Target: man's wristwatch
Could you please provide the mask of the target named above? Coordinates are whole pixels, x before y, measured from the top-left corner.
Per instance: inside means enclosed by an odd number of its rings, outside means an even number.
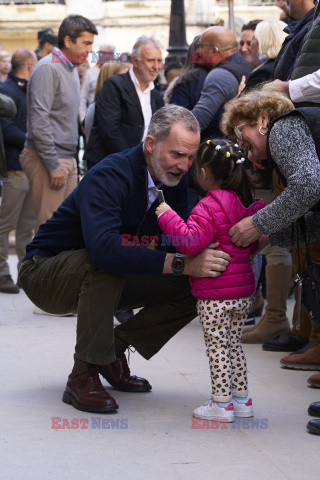
[[[174,275],[182,275],[184,270],[184,259],[183,254],[179,253],[175,253],[172,262],[171,267]]]

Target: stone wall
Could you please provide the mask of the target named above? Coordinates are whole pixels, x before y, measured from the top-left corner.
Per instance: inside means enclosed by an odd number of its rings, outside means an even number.
[[[117,52],[130,51],[135,40],[140,34],[154,35],[159,38],[165,50],[168,44],[170,5],[170,0],[120,1],[101,2],[101,17],[97,19],[97,9],[91,8],[100,31],[95,48],[103,41],[109,41],[115,45]],[[56,5],[52,4],[38,5],[4,5],[0,5],[0,42],[6,50],[12,52],[19,47],[28,47],[34,49],[37,43],[36,39],[38,30],[45,27],[50,27],[57,31],[62,19],[69,13],[84,13],[80,0],[69,0],[69,5]],[[274,6],[245,5],[242,0],[237,0],[235,4],[235,16],[247,21],[259,17],[267,20],[279,18],[280,10]],[[191,42],[195,35],[199,34],[208,24],[195,25],[195,0],[185,0],[185,4],[187,24],[187,41]],[[219,18],[227,22],[228,16],[228,9],[226,4],[213,0],[209,0],[209,8],[208,23],[215,23]],[[84,0],[86,5],[94,4],[94,0]]]

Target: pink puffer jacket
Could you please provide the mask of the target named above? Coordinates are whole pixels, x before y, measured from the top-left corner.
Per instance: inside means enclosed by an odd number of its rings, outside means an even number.
[[[239,247],[233,244],[228,233],[229,229],[243,218],[252,215],[265,206],[264,202],[260,199],[251,204],[249,208],[245,208],[236,194],[232,191],[215,189],[208,192],[205,198],[200,201],[192,211],[186,224],[173,210],[167,211],[157,219],[162,230],[170,239],[172,244],[182,253],[189,255],[197,254],[205,248],[212,242],[219,242],[218,249],[230,254],[231,260],[225,272],[216,278],[200,278],[190,277],[192,294],[198,299],[209,300],[226,300],[250,297],[255,288],[254,276],[251,268],[249,254],[257,248],[257,242],[252,243],[249,247]]]

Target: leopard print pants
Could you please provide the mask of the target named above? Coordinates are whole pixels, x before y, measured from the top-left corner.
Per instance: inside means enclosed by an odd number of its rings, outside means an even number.
[[[212,397],[215,402],[227,402],[232,400],[232,396],[246,397],[248,393],[247,388],[247,369],[245,356],[241,344],[242,327],[249,311],[251,304],[250,298],[244,298],[240,299],[223,301],[214,301],[198,300],[197,305],[197,309],[204,331],[204,338],[207,349],[207,355],[209,359],[212,387]]]

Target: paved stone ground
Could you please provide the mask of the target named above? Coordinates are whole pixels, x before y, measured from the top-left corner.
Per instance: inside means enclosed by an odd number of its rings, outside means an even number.
[[[249,371],[250,390],[254,403],[255,421],[244,421],[224,429],[192,429],[191,411],[208,399],[210,394],[209,370],[204,350],[201,328],[197,318],[165,346],[149,363],[136,353],[131,355],[130,365],[133,372],[147,378],[153,386],[152,392],[144,394],[123,393],[107,387],[120,405],[119,413],[110,415],[97,415],[80,412],[60,401],[71,366],[75,336],[75,319],[33,315],[33,306],[22,291],[19,295],[0,294],[1,354],[1,419],[0,480],[84,480],[90,478],[122,480],[204,480],[212,479],[235,480],[318,480],[320,473],[319,451],[320,437],[308,434],[305,428],[308,420],[307,409],[310,402],[320,400],[320,390],[307,387],[307,379],[311,372],[291,371],[280,368],[279,361],[283,354],[263,352],[260,345],[245,345]],[[68,427],[73,419],[79,419],[73,424],[80,427],[53,429],[53,424]],[[16,259],[12,255],[10,261],[13,272]],[[293,303],[291,299],[287,304],[291,315]]]

